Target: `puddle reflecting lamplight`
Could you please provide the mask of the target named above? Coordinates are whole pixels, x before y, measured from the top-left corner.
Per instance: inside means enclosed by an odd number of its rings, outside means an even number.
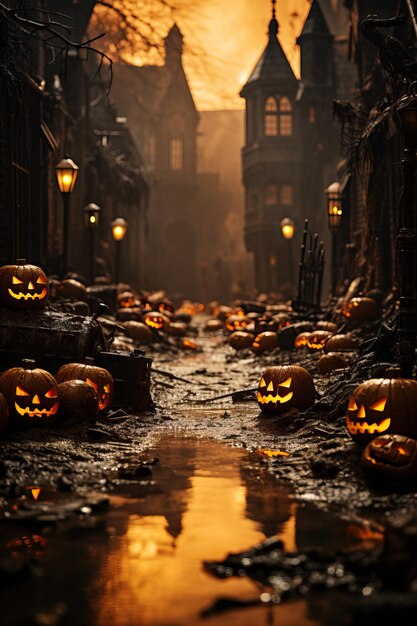
[[[77,179],[79,168],[71,158],[67,154],[55,167],[55,171],[58,187],[63,199],[63,206],[64,210],[63,217],[63,234],[62,257],[62,265],[61,269],[63,277],[66,273],[68,268],[68,243],[69,211],[69,198],[74,188]]]
[[[111,226],[112,236],[115,242],[116,246],[116,252],[115,275],[115,281],[118,285],[120,278],[120,263],[121,247],[121,243],[125,237],[128,227],[127,221],[120,217],[119,217],[111,222]]]
[[[341,225],[343,212],[342,205],[342,188],[339,182],[334,182],[325,190],[327,205],[327,210],[328,226],[332,236],[332,294],[335,295],[337,283],[337,236]]]
[[[90,244],[90,279],[91,285],[94,281],[95,267],[95,235],[97,228],[98,230],[101,209],[98,205],[94,203],[90,203],[83,209],[85,224],[89,232]]]

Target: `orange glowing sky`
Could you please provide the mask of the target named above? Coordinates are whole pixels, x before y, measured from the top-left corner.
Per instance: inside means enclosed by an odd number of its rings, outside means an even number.
[[[190,47],[204,48],[206,52],[205,65],[206,72],[196,70],[195,60],[185,55],[184,64],[198,109],[243,108],[243,100],[237,95],[266,46],[268,24],[271,17],[271,0],[198,0],[198,16],[190,23],[185,19],[178,19],[179,26],[183,32],[185,41]],[[299,70],[299,55],[295,40],[301,30],[311,4],[309,0],[277,0],[277,16],[280,26],[279,39],[296,74]]]

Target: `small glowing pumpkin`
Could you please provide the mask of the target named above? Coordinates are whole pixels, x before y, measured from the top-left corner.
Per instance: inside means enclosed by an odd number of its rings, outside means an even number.
[[[365,472],[377,473],[398,477],[405,477],[414,476],[417,472],[417,442],[413,439],[404,436],[393,434],[385,434],[377,437],[370,442],[363,451],[361,459],[361,466]]]
[[[56,375],[57,382],[60,383],[72,380],[81,380],[87,382],[95,391],[98,397],[99,411],[104,411],[109,407],[113,398],[114,390],[114,381],[112,375],[107,369],[94,365],[94,359],[87,357],[84,364],[78,363],[70,363],[63,366],[59,369]]]
[[[28,359],[22,361],[22,367],[11,368],[3,373],[0,377],[0,391],[6,399],[11,419],[15,421],[29,425],[43,425],[51,423],[55,420],[59,405],[57,382],[51,374],[43,369],[37,368],[34,361]]]
[[[417,381],[399,378],[369,379],[358,386],[353,393],[348,404],[346,418],[347,429],[352,438],[359,443],[366,443],[375,437],[382,434],[393,433],[410,437],[417,437],[417,422],[415,416],[415,407],[417,403]]]
[[[266,351],[273,350],[278,346],[278,342],[277,333],[268,331],[260,333],[256,336],[252,344],[252,351],[256,354],[260,354]]]
[[[248,320],[246,316],[240,315],[233,315],[228,317],[225,323],[226,328],[231,332],[238,331],[244,331],[248,324]]]
[[[370,298],[364,297],[356,297],[347,302],[342,308],[342,313],[349,321],[366,320],[371,320],[377,318],[380,313],[380,308],[377,302],[376,302]]]
[[[27,264],[26,259],[18,259],[15,265],[7,265],[0,267],[0,306],[18,310],[25,309],[43,308],[48,302],[48,293],[49,289],[47,277],[42,269],[34,265]]]
[[[144,320],[145,324],[150,328],[156,330],[160,330],[164,328],[164,326],[167,322],[167,318],[161,313],[157,311],[151,311],[145,314]]]
[[[117,303],[119,308],[131,308],[135,306],[135,297],[133,293],[128,291],[127,291],[120,293],[117,297]]]
[[[307,370],[299,366],[289,366],[278,366],[267,368],[263,373],[258,387],[257,396],[258,403],[262,412],[271,415],[278,415],[283,413],[294,407],[301,411],[305,410],[313,405],[315,400],[315,387],[313,379]]]

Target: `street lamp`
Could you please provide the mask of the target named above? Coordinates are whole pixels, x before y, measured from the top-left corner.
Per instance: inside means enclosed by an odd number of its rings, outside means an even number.
[[[95,269],[95,234],[98,228],[101,209],[98,205],[94,203],[90,203],[83,209],[85,224],[89,232],[90,242],[90,282],[92,285],[94,281]]]
[[[59,190],[63,198],[63,206],[64,210],[63,217],[63,235],[62,258],[62,265],[61,269],[63,277],[66,273],[68,268],[68,243],[69,211],[69,198],[74,188],[77,179],[79,167],[66,154],[64,158],[55,167],[56,178]]]
[[[332,295],[335,295],[337,283],[337,239],[342,220],[343,213],[342,204],[342,188],[340,182],[334,182],[325,190],[327,206],[328,227],[332,236]]]
[[[284,239],[288,241],[287,247],[288,261],[289,272],[288,273],[291,284],[292,287],[294,280],[293,261],[293,256],[292,243],[291,241],[294,235],[295,229],[295,224],[293,220],[289,218],[283,218],[280,223],[281,233]]]
[[[126,234],[128,227],[128,223],[122,218],[118,217],[110,223],[113,238],[115,242],[116,248],[115,280],[116,284],[118,284],[120,279],[120,266],[121,244]]]

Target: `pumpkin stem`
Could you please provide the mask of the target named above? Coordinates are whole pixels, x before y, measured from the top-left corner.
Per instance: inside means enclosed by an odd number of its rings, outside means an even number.
[[[84,360],[84,363],[88,365],[93,365],[94,363],[94,358],[90,357],[86,357]]]
[[[20,258],[16,260],[16,264],[20,266],[25,265],[27,264],[27,260],[23,258]]]
[[[402,378],[402,372],[400,367],[398,366],[393,366],[386,369],[385,374],[386,378],[396,379],[401,378]]]
[[[36,368],[36,362],[32,359],[22,359],[22,366],[26,369],[32,370]]]

